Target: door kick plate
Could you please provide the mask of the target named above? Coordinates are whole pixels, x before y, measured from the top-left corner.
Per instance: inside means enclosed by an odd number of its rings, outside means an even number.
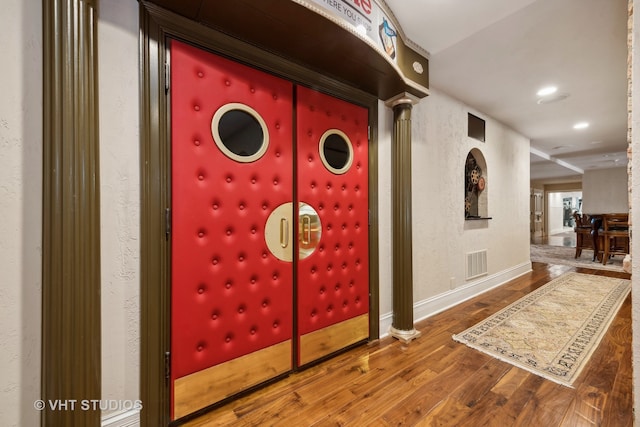
[[[265,240],[268,248],[275,257],[283,261],[289,262],[293,261],[294,240],[293,202],[288,202],[276,207],[268,217],[265,228]],[[298,259],[302,259],[306,258],[312,254],[317,246],[321,238],[322,228],[319,216],[313,207],[303,202],[300,202],[298,212]]]

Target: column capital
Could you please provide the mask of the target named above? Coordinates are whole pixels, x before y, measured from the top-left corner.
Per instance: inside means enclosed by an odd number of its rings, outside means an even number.
[[[385,105],[388,107],[393,108],[399,105],[405,104],[416,105],[420,100],[420,98],[407,92],[403,92],[385,101]]]

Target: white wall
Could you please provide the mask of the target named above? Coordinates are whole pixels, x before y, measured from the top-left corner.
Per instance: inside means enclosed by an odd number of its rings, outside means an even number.
[[[0,305],[0,426],[38,426],[40,414],[34,408],[34,401],[40,398],[41,309],[42,165],[42,1],[3,0],[0,16],[0,57],[4,58],[0,82]]]
[[[39,424],[39,412],[34,410],[33,403],[40,398],[41,275],[42,149],[42,3],[6,0],[0,18],[0,56],[18,59],[6,61],[0,83],[0,216],[0,269],[3,273],[0,288],[0,375],[4,382],[0,389],[0,426],[30,426]],[[139,186],[138,91],[138,20],[137,3],[125,0],[113,0],[100,3],[99,30],[99,74],[100,94],[102,271],[103,399],[134,400],[139,398]],[[113,419],[116,414],[105,413]]]
[[[18,59],[6,61],[0,82],[0,201],[0,268],[3,277],[0,289],[0,375],[3,379],[0,395],[0,426],[38,426],[40,414],[33,407],[34,401],[40,398],[41,312],[42,112],[42,13],[40,2],[5,0],[0,18],[0,56]],[[101,172],[103,349],[103,398],[116,400],[139,399],[139,236],[138,43],[137,3],[124,0],[113,0],[100,5],[99,30]]]
[[[138,4],[129,0],[111,0],[100,2],[98,22],[100,145],[101,226],[102,322],[102,400],[133,401],[139,399],[139,381],[140,333],[139,329],[140,249],[139,229],[140,213],[139,127],[138,16]],[[103,413],[103,425],[110,425],[123,416],[136,419],[136,411],[108,410]]]
[[[562,193],[548,193],[548,211],[547,215],[549,235],[563,231],[563,208]]]
[[[432,88],[431,95],[413,108],[413,149],[414,281],[416,285],[415,298],[419,300],[450,290],[452,277],[455,287],[465,284],[464,273],[465,253],[487,248],[489,276],[529,261],[529,140],[491,119]],[[494,219],[483,221],[464,221],[464,168],[467,155],[472,148],[477,148],[483,153],[487,166],[485,173],[488,198],[488,215]],[[486,143],[467,137],[467,116],[469,112],[486,119]]]
[[[413,240],[414,320],[421,319],[530,270],[529,236],[529,140],[495,121],[432,88],[431,94],[412,108],[412,150]],[[390,188],[387,183],[391,180],[390,165],[385,164],[391,157],[391,134],[392,112],[381,103],[379,135],[380,227],[380,284],[381,334],[386,334],[391,317],[392,271],[391,249],[387,248],[391,239]],[[464,168],[467,155],[473,147],[482,151],[487,164],[486,177],[490,220],[465,221],[464,208]],[[465,281],[465,253],[488,249],[488,276]],[[486,119],[486,143],[467,137],[467,112]]]
[[[387,108],[383,102],[378,103],[378,177],[379,229],[379,281],[380,285],[379,294],[379,307],[381,318],[380,334],[385,335],[388,331],[388,327],[392,321],[393,302],[392,297],[392,283],[393,277],[392,258],[393,254],[392,241],[392,196],[391,192],[392,184],[391,174],[392,160],[393,113],[391,109]]]
[[[583,185],[583,207],[582,212],[587,213],[621,213],[628,212],[628,175],[626,166],[616,168],[591,170],[585,171],[582,181]]]

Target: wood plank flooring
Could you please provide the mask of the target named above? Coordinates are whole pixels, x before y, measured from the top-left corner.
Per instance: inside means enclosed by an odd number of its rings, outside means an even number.
[[[572,271],[614,277],[629,278],[629,274],[564,266],[533,263],[533,271],[502,286],[416,324],[423,336],[406,345],[390,337],[362,346],[252,393],[186,424],[191,427],[231,425],[236,426],[462,426],[476,427],[539,426],[604,426],[619,427],[632,426],[631,295],[627,298],[595,353],[572,388],[562,386],[515,367],[453,341],[451,336],[471,326],[565,272]]]

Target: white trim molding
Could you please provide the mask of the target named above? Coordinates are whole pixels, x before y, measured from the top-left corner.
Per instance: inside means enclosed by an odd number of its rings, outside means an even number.
[[[521,276],[532,270],[531,262],[528,261],[510,268],[459,287],[455,289],[421,301],[416,302],[413,306],[414,318],[414,323],[434,315],[499,286],[504,284],[509,281]],[[380,315],[380,324],[381,338],[388,336],[392,325],[393,313],[391,312]]]

